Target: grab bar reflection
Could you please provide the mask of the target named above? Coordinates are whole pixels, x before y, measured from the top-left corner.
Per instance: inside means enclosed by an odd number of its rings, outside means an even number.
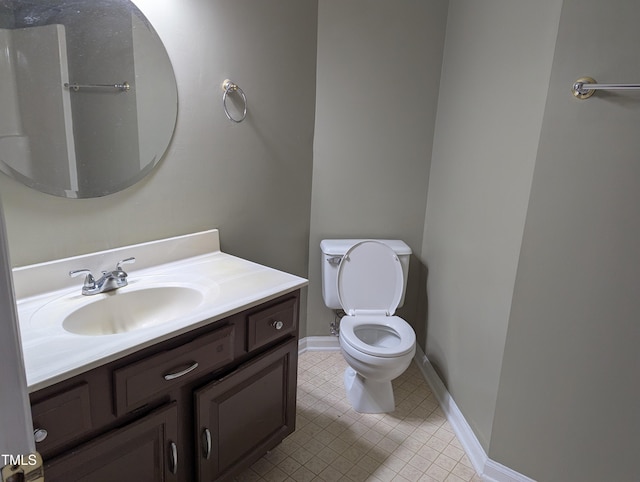
[[[82,89],[103,88],[109,88],[117,90],[124,92],[129,91],[131,87],[129,83],[125,81],[125,82],[117,84],[89,84],[69,83],[65,83],[64,87],[76,92]]]

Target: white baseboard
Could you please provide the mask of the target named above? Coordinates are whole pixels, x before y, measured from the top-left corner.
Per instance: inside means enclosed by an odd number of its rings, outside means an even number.
[[[339,338],[335,336],[309,336],[299,340],[299,355],[307,351],[336,351],[340,349]]]
[[[420,347],[417,345],[415,359],[422,373],[439,403],[444,413],[462,445],[468,457],[476,470],[479,474],[483,473],[488,457],[466,420],[433,367]]]
[[[490,459],[484,450],[465,418],[421,348],[417,345],[415,359],[422,373],[438,401],[449,422],[475,469],[485,482],[535,482],[534,480]]]
[[[489,482],[536,482],[535,480],[515,471],[510,468],[492,460],[493,459],[488,459],[484,469],[483,478]]]

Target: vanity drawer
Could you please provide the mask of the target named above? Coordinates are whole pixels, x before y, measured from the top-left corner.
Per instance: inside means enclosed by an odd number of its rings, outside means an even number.
[[[115,391],[115,415],[120,416],[144,405],[164,395],[175,386],[184,382],[201,376],[232,361],[234,357],[234,346],[233,341],[234,325],[228,325],[175,348],[159,353],[143,360],[113,371]]]
[[[34,403],[31,407],[35,439],[42,441],[36,442],[36,449],[45,456],[53,450],[90,431],[92,427],[89,386],[86,382],[49,397],[43,401]]]
[[[295,333],[297,322],[297,298],[293,297],[256,312],[252,313],[247,316],[247,346],[249,352],[262,346],[291,334]]]

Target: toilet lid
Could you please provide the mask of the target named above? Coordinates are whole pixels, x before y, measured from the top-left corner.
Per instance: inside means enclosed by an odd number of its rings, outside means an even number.
[[[403,285],[403,273],[400,261],[394,251],[386,245],[377,241],[367,240],[356,244],[347,251],[338,268],[338,297],[345,312],[350,315],[365,314],[380,314],[393,315],[402,297]]]

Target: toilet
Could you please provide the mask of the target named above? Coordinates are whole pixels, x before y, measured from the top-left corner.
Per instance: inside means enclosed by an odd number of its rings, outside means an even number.
[[[354,410],[361,413],[382,413],[395,411],[395,403],[391,381],[403,373],[409,366],[415,354],[416,346],[415,332],[407,322],[394,314],[397,308],[403,305],[411,250],[407,244],[400,240],[336,239],[326,239],[321,242],[322,259],[323,297],[326,306],[337,310],[342,309],[345,314],[340,320],[339,334],[341,351],[348,365],[344,375],[344,380],[347,396]]]

